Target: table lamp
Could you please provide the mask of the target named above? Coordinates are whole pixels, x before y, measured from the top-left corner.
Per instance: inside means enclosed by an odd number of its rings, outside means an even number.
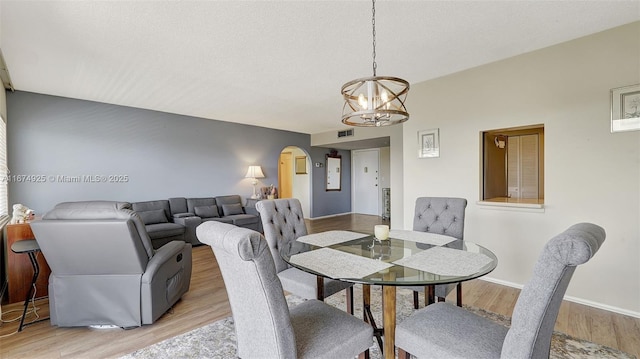
[[[252,165],[253,166],[249,166],[248,170],[245,176],[245,178],[250,178],[252,179],[253,191],[253,195],[250,197],[253,199],[258,199],[259,197],[257,193],[256,188],[257,182],[258,184],[257,178],[263,178],[265,177],[262,171],[260,166]]]

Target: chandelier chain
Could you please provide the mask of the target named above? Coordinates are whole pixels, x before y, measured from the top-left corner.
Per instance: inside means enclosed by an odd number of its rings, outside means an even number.
[[[377,70],[376,55],[376,39],[375,18],[375,0],[372,0],[372,29],[373,41],[372,46],[373,44],[373,51],[372,53],[373,61],[372,65],[373,69],[373,75],[375,78]]]
[[[373,77],[365,77],[350,81],[343,85],[341,90],[344,101],[342,116],[342,122],[347,125],[352,126],[375,127],[394,125],[403,123],[409,119],[409,114],[406,109],[405,102],[410,85],[407,81],[396,77],[385,76],[377,77],[376,46],[376,11],[375,6],[376,0],[372,0],[372,16],[371,20],[372,30],[372,63]]]

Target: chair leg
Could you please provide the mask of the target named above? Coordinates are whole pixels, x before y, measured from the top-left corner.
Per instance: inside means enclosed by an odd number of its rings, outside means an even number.
[[[367,350],[359,354],[358,357],[360,359],[369,359],[370,357],[369,349],[367,349]]]
[[[410,359],[410,354],[404,350],[398,347],[398,359]]]
[[[317,276],[317,282],[316,286],[317,292],[317,299],[321,301],[324,301],[324,278],[321,276]]]
[[[363,309],[363,318],[366,323],[370,323],[369,318],[367,315],[367,310],[370,306],[371,301],[370,296],[371,298],[370,291],[370,285],[365,284],[364,283],[362,287]]]
[[[459,282],[456,287],[457,291],[457,305],[458,307],[462,307],[462,290],[461,286],[462,284],[463,283]]]
[[[350,287],[346,289],[346,298],[347,312],[352,315],[354,314],[354,297],[353,295],[354,291],[353,286],[350,286]]]
[[[418,309],[419,307],[419,300],[418,293],[417,291],[413,291],[413,297],[414,309]]]
[[[425,306],[427,306],[433,304],[435,301],[435,294],[434,296],[435,290],[435,286],[433,285],[429,285],[425,287]]]

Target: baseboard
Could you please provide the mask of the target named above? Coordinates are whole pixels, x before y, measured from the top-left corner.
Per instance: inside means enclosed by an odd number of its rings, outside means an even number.
[[[308,218],[310,220],[315,220],[329,218],[346,215],[351,214],[353,213],[351,212],[344,212],[346,213],[335,214],[323,216],[318,217]]]
[[[640,318],[640,312],[637,312],[613,306],[580,298],[571,296],[567,296],[565,295],[563,299],[572,302],[604,310],[631,317]],[[489,282],[514,288],[521,289],[523,288],[523,285],[511,282],[493,278],[489,277],[483,277],[478,279]]]

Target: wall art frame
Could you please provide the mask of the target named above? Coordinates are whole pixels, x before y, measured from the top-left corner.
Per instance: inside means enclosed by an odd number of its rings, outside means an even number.
[[[640,84],[636,84],[634,85],[611,89],[610,93],[611,111],[611,133],[640,130]]]
[[[418,131],[418,158],[432,158],[439,157],[440,155],[439,132],[439,128]]]
[[[326,191],[341,191],[341,164],[342,162],[341,155],[338,154],[336,150],[331,150],[330,153],[325,155],[326,166]]]
[[[296,175],[301,174],[307,174],[306,156],[295,156],[295,173]]]

